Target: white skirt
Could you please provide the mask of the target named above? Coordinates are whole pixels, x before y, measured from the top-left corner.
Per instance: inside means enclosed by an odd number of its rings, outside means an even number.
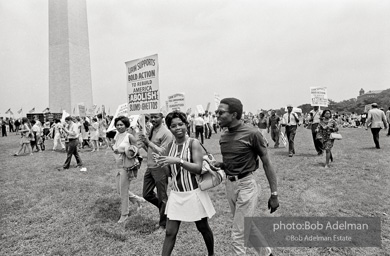
[[[206,191],[201,191],[199,188],[194,190],[185,192],[179,192],[171,190],[166,206],[165,213],[170,220],[174,220],[188,222],[193,222],[198,221],[206,217],[210,218],[216,213],[212,203],[208,194]]]

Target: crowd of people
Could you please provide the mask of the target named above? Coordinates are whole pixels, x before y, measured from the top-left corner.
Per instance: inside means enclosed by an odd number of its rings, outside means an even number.
[[[203,155],[201,145],[205,139],[210,139],[212,133],[221,132],[219,143],[222,156],[222,162],[211,161],[211,170],[224,170],[226,177],[226,195],[233,218],[231,234],[232,241],[231,248],[233,255],[245,255],[246,249],[244,242],[244,217],[254,216],[259,198],[259,189],[253,174],[259,167],[260,159],[270,187],[268,206],[272,214],[279,206],[276,174],[268,155],[269,142],[266,138],[268,132],[276,148],[280,147],[279,140],[285,138],[289,158],[296,154],[294,143],[297,128],[302,124],[306,128],[311,130],[314,148],[319,156],[325,155],[325,168],[329,168],[333,158],[332,150],[335,140],[334,134],[338,132],[340,127],[349,127],[345,123],[355,122],[356,127],[362,124],[371,129],[376,149],[380,148],[379,133],[382,128],[389,129],[386,135],[390,136],[390,108],[386,113],[374,102],[370,111],[359,116],[334,113],[327,109],[321,110],[316,106],[307,114],[299,115],[293,111],[293,105],[287,105],[287,112],[280,116],[274,111],[253,116],[249,122],[243,120],[243,107],[241,101],[235,98],[224,98],[214,114],[207,112],[196,117],[177,111],[167,114],[164,120],[163,113],[154,113],[146,116],[146,127],[131,127],[129,118],[122,116],[116,118],[104,117],[100,114],[93,118],[65,117],[65,123],[55,119],[52,124],[46,119],[43,124],[35,117],[31,122],[25,117],[21,118],[19,127],[14,130],[21,133],[20,147],[15,156],[27,151],[30,155],[35,151],[40,152],[45,150],[45,140],[53,138],[53,151],[59,147],[67,153],[66,161],[59,171],[68,169],[73,155],[79,168],[84,164],[77,151],[87,146],[94,152],[103,147],[112,149],[115,161],[117,190],[120,197],[121,215],[117,223],[125,223],[129,216],[129,208],[130,202],[137,204],[137,210],[141,209],[143,203],[149,202],[157,208],[159,217],[156,231],[165,233],[165,239],[162,248],[162,255],[170,255],[173,251],[181,222],[194,222],[204,241],[209,255],[214,255],[214,236],[209,224],[209,219],[216,213],[208,193],[199,189],[198,177],[202,172],[202,163]],[[144,174],[142,197],[130,191],[131,181],[137,179],[139,169],[143,160],[139,153],[141,149],[147,151],[146,170]],[[255,249],[261,255],[273,255],[265,240],[263,246]],[[107,132],[110,121],[114,122],[115,131]],[[168,183],[172,190],[168,196]]]

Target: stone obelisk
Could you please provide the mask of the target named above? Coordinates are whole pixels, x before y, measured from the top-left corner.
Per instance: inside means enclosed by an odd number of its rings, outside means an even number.
[[[74,109],[78,103],[83,103],[88,108],[93,105],[90,60],[87,16],[86,0],[49,0],[49,103],[50,111],[56,113],[65,110],[72,115]]]

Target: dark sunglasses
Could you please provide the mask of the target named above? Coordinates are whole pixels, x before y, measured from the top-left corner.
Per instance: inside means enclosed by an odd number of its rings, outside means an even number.
[[[226,112],[230,112],[228,111],[218,110],[217,109],[216,114],[221,115],[225,113]]]

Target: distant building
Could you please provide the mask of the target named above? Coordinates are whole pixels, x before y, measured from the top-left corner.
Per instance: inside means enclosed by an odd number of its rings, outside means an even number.
[[[371,90],[365,93],[364,89],[362,88],[359,92],[359,96],[357,98],[358,102],[359,101],[373,97],[375,97],[375,96],[385,90]]]

